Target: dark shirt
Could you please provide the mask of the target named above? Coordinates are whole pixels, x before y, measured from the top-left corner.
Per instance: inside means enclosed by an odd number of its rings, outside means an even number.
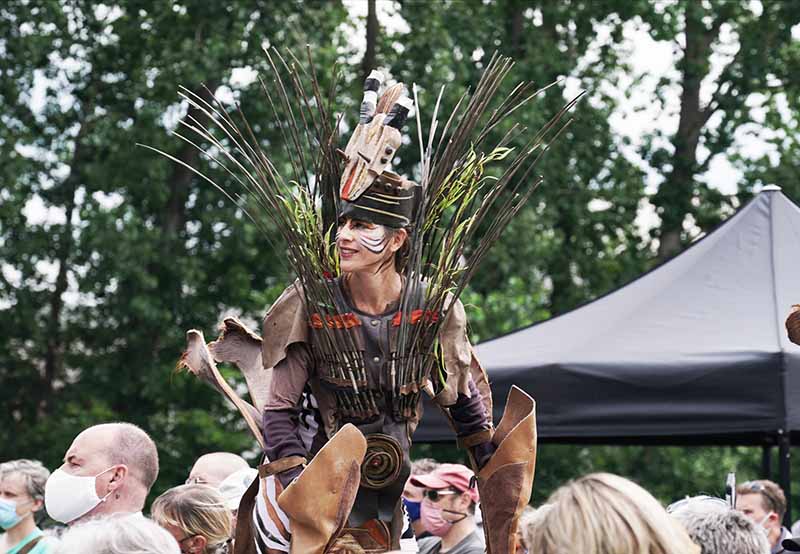
[[[484,554],[486,548],[483,537],[479,529],[476,528],[473,532],[468,535],[451,549],[446,551],[441,550],[441,537],[432,536],[418,539],[419,554]]]

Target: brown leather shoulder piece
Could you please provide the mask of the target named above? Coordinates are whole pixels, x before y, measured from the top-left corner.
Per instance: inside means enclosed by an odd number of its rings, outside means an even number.
[[[298,280],[289,286],[271,306],[264,319],[262,337],[262,363],[264,368],[272,368],[285,357],[289,345],[299,342],[308,342],[308,317],[302,287]]]
[[[361,472],[360,467],[365,455],[367,443],[362,433],[353,424],[346,424],[322,447],[298,478],[287,487],[278,498],[278,504],[290,519],[292,534],[290,554],[323,554],[344,527],[353,505],[360,482]]]
[[[233,364],[240,370],[245,379],[252,403],[260,413],[264,409],[271,373],[263,371],[262,356],[262,341],[261,337],[236,318],[228,317],[220,325],[220,334],[216,341],[212,342],[208,346],[216,362]]]
[[[444,388],[436,394],[435,401],[446,408],[456,402],[458,393],[470,395],[468,383],[472,358],[472,353],[466,330],[467,322],[466,313],[460,299],[453,302],[451,296],[448,296],[445,301],[446,316],[439,330],[439,339],[441,344],[447,378]],[[433,375],[431,379],[437,379]]]
[[[497,446],[495,453],[477,475],[488,554],[513,554],[516,549],[516,530],[520,516],[531,495],[534,477],[537,439],[534,400],[518,387],[512,386],[507,399],[505,411],[492,440]]]
[[[187,332],[187,348],[178,363],[178,368],[187,370],[219,391],[235,405],[244,418],[250,430],[263,449],[265,445],[261,429],[261,413],[250,403],[240,398],[219,372],[214,359],[206,343],[202,332],[192,329]]]

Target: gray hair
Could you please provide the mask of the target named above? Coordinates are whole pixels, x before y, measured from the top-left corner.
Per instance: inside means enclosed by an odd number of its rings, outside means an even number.
[[[94,519],[70,528],[62,535],[60,543],[56,549],[54,554],[180,554],[180,549],[175,539],[165,530],[150,520],[138,514],[119,514],[104,518]]]
[[[749,519],[740,512],[729,507],[725,507],[722,502],[711,502],[709,498],[701,496],[685,499],[680,506],[671,513],[686,529],[693,541],[700,546],[703,554],[769,554],[770,548],[766,535]]]
[[[50,473],[48,469],[40,462],[36,460],[22,459],[10,461],[0,464],[0,481],[10,474],[17,474],[23,477],[27,494],[34,500],[43,500],[45,485]]]

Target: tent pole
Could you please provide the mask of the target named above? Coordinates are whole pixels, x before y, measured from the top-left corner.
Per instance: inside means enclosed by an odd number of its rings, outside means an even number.
[[[787,528],[791,527],[792,522],[791,507],[791,502],[788,500],[791,499],[790,480],[790,466],[791,462],[790,455],[791,439],[790,434],[782,431],[779,431],[779,457],[780,479],[780,484],[787,499],[787,506],[784,518],[784,524]]]
[[[766,445],[762,446],[761,478],[763,479],[772,480],[772,450],[771,445]]]

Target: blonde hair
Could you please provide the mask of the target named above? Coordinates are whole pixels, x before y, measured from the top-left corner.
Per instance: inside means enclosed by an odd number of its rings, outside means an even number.
[[[534,521],[526,536],[530,541],[529,550],[538,554],[559,554],[565,552],[580,552],[594,554],[700,554],[700,548],[694,544],[682,526],[669,515],[658,501],[644,489],[631,481],[616,475],[605,473],[593,473],[568,483],[557,490],[547,502],[552,505]]]
[[[232,533],[232,515],[220,493],[210,486],[198,484],[189,484],[175,487],[166,491],[154,501],[151,510],[152,517],[161,525],[171,525],[180,529],[188,536],[202,535],[207,541],[206,552],[219,553],[225,552]]]

